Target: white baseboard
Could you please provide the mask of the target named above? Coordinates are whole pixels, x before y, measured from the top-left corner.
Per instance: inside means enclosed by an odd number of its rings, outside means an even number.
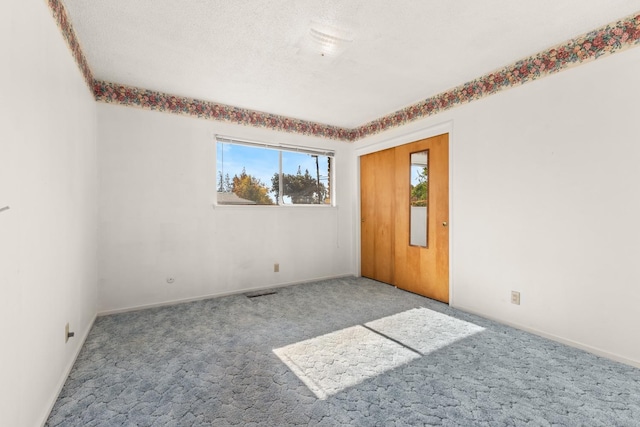
[[[128,307],[120,309],[107,310],[98,312],[98,316],[103,316],[128,312],[146,309],[173,305],[209,299],[241,294],[249,292],[253,292],[280,288],[295,285],[325,280],[345,278],[346,277],[353,277],[355,276],[351,273],[334,276],[328,276],[309,279],[298,281],[289,282],[272,285],[247,288],[231,291],[208,294],[191,298],[178,299],[161,302]]]
[[[543,337],[553,341],[583,350],[601,357],[605,358],[631,366],[640,368],[640,361],[627,358],[626,357],[585,344],[565,338],[533,328],[512,322],[490,316],[470,308],[458,305],[452,306],[456,309],[488,319],[496,322]]]
[[[81,338],[81,341],[76,350],[74,355],[66,366],[64,371],[64,375],[59,379],[58,385],[54,394],[50,400],[49,404],[46,409],[45,413],[39,424],[40,426],[44,426],[59,396],[66,381],[69,376],[79,354],[82,349],[89,334],[95,322],[97,315],[94,315],[93,318],[84,332]]]

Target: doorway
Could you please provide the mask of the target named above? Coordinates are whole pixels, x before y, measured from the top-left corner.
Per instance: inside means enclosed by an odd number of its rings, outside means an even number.
[[[360,157],[361,207],[361,272],[362,276],[393,285],[405,290],[447,303],[449,298],[449,172],[448,133],[384,150]]]

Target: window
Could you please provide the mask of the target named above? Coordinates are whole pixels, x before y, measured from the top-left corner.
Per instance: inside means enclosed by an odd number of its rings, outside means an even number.
[[[217,149],[217,204],[222,205],[332,205],[333,183],[332,171],[334,152],[301,147],[278,145],[271,145],[235,139],[216,135]]]
[[[427,247],[428,235],[428,215],[429,183],[428,167],[429,149],[419,152],[410,153],[410,194],[409,198],[410,202],[410,245]]]

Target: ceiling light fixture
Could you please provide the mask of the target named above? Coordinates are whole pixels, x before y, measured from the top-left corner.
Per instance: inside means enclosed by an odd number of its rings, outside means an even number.
[[[324,56],[335,56],[343,52],[352,41],[352,36],[347,31],[315,22],[313,22],[310,28],[309,37],[312,49]]]

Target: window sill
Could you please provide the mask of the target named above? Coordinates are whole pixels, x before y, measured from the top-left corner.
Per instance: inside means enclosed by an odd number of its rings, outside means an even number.
[[[225,210],[258,210],[267,209],[271,210],[284,209],[325,209],[332,210],[337,209],[337,206],[331,205],[304,205],[300,204],[278,205],[245,205],[217,204],[215,203],[211,205],[214,210],[220,209]]]

